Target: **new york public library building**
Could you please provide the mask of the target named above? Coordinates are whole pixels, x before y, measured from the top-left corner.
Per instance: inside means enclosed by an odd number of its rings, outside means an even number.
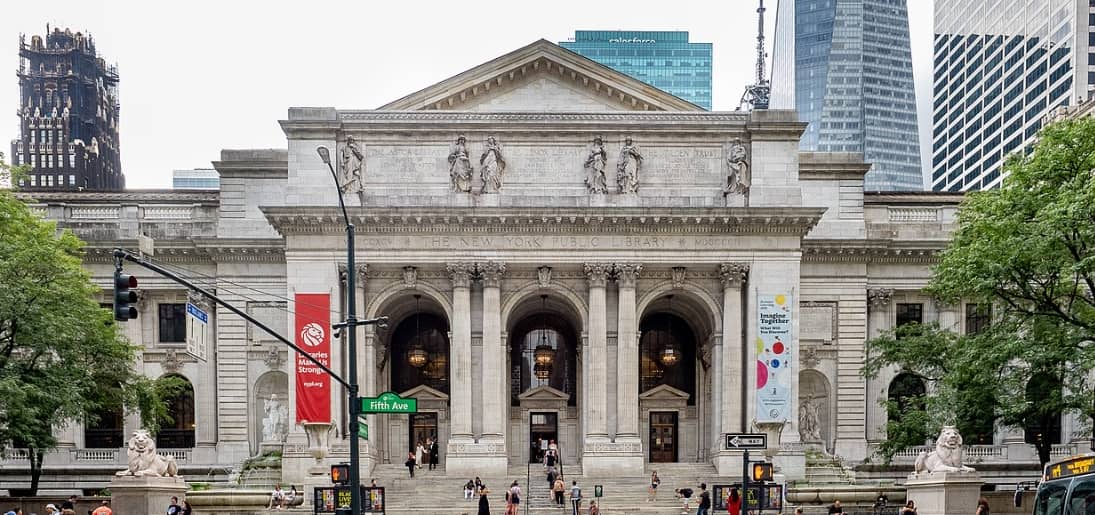
[[[589,476],[641,476],[667,462],[702,475],[738,476],[743,454],[727,448],[724,435],[752,431],[754,420],[787,420],[776,461],[788,479],[803,479],[808,447],[839,455],[849,466],[864,461],[882,438],[887,415],[880,404],[894,387],[925,389],[916,377],[893,370],[872,381],[861,376],[865,339],[899,323],[936,320],[959,331],[974,323],[964,305],[940,304],[922,293],[936,253],[947,244],[960,196],[930,193],[884,194],[862,192],[867,167],[860,154],[799,152],[802,125],[791,111],[710,112],[541,40],[376,109],[290,108],[282,124],[286,149],[224,151],[214,164],[221,177],[220,190],[41,193],[29,200],[37,210],[88,241],[87,265],[109,299],[113,247],[135,248],[138,233],[155,238],[155,258],[302,343],[328,345],[332,369],[345,371],[345,339],[332,338],[330,324],[344,319],[345,278],[354,273],[359,317],[389,316],[388,328],[366,327],[358,336],[361,396],[391,392],[417,399],[417,415],[368,415],[369,439],[362,442],[363,464],[372,472],[400,469],[416,442],[437,437],[445,475],[497,477],[538,457],[542,440],[556,440],[565,466]],[[123,327],[144,350],[139,366],[148,376],[179,375],[193,386],[172,404],[175,423],[158,434],[159,451],[176,456],[183,475],[223,479],[263,450],[283,450],[282,484],[306,484],[317,463],[311,451],[326,446],[325,464],[343,461],[349,456],[345,391],[335,383],[297,378],[297,359],[287,348],[229,311],[188,298],[210,314],[204,326],[186,315],[187,293],[182,287],[129,263],[140,282],[140,316]],[[118,409],[93,426],[76,423],[59,430],[60,446],[47,460],[42,485],[102,487],[125,460],[124,441],[140,422]],[[356,227],[358,267],[346,269],[344,227],[331,174],[316,150],[328,146]],[[1002,431],[973,448],[985,460],[1019,459],[1023,433]],[[29,468],[17,449],[0,461],[5,484],[23,485]],[[1063,453],[1071,450],[1072,421],[1065,420],[1057,435]],[[186,353],[187,340],[207,342],[204,362]]]

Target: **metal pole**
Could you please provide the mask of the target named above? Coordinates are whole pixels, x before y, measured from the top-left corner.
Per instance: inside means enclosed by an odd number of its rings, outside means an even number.
[[[749,478],[750,457],[749,450],[745,448],[743,456],[743,467],[742,486],[741,497],[743,506],[742,513],[748,513],[748,506]]]

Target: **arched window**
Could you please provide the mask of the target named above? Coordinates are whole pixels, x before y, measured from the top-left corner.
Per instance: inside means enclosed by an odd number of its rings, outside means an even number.
[[[895,421],[908,411],[924,409],[924,397],[926,393],[926,387],[922,378],[912,373],[902,372],[895,377],[890,383],[888,391],[888,398],[894,409],[889,410],[889,420]]]
[[[192,448],[195,444],[195,410],[193,385],[185,378],[178,375],[170,375],[185,382],[184,388],[172,398],[167,401],[168,407],[168,414],[172,420],[162,426],[156,438],[158,448]]]
[[[678,316],[668,313],[657,313],[645,317],[640,324],[641,335],[639,369],[640,393],[664,384],[685,392],[689,394],[688,405],[695,405],[696,375],[696,342],[694,334],[688,324]]]
[[[1060,382],[1046,374],[1033,375],[1027,385],[1026,392],[1027,400],[1031,402],[1032,408],[1024,422],[1025,442],[1029,444],[1062,444],[1062,417],[1059,411],[1051,410],[1055,406],[1060,406],[1061,388]],[[1038,406],[1045,406],[1051,409],[1039,409]]]
[[[391,386],[394,391],[401,392],[424,385],[449,394],[449,343],[447,335],[448,327],[444,319],[432,314],[419,312],[404,319],[394,331],[392,338]]]
[[[515,406],[519,405],[519,394],[541,386],[548,386],[568,394],[568,405],[576,405],[577,377],[576,367],[577,341],[576,332],[565,319],[546,311],[530,315],[517,325],[510,345],[511,385],[511,403]]]

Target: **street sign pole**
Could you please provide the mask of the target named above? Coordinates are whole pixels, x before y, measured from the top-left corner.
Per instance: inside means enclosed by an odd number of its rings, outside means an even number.
[[[741,498],[746,509],[741,511],[744,513],[748,511],[748,503],[744,501],[747,499],[749,490],[750,472],[750,456],[748,448],[745,448],[743,456],[743,469]]]

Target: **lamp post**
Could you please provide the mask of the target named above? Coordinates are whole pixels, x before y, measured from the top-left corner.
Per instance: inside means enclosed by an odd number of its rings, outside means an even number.
[[[324,146],[318,146],[317,152],[330,171],[335,182],[340,206],[345,223],[347,260],[347,315],[344,322],[333,325],[337,330],[346,329],[348,334],[348,376],[350,455],[351,515],[361,515],[360,478],[360,466],[358,434],[360,423],[358,419],[359,412],[356,343],[356,327],[360,325],[385,324],[387,318],[381,317],[376,319],[359,321],[356,316],[356,305],[354,227],[348,217],[338,176],[331,163],[330,150]]]

